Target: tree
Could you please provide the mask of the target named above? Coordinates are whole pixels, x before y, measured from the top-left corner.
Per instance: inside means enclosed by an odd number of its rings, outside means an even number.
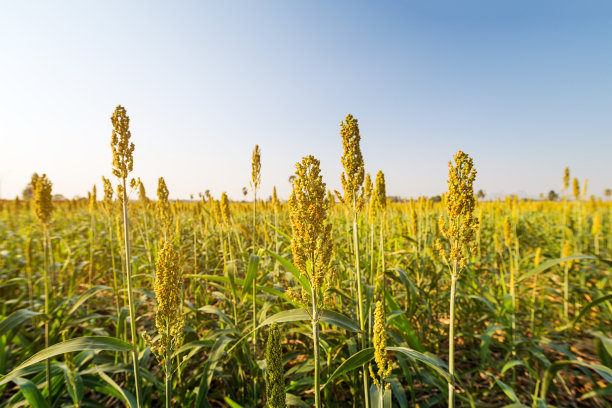
[[[477,197],[480,201],[481,200],[485,198],[485,192],[481,189],[479,189],[477,193]]]
[[[611,196],[612,198],[612,189],[610,188],[608,188],[604,190],[604,194],[609,200]]]
[[[549,201],[557,201],[559,197],[559,196],[554,190],[550,190],[547,197]]]

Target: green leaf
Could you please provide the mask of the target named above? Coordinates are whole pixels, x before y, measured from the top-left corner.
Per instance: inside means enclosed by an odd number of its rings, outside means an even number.
[[[135,396],[128,391],[122,388],[109,376],[105,373],[99,369],[98,373],[103,380],[108,383],[111,387],[117,391],[123,400],[131,408],[137,408],[137,402]]]
[[[324,309],[321,310],[320,320],[347,330],[355,332],[361,332],[360,328],[358,323],[345,315],[335,311]]]
[[[504,365],[501,371],[502,374],[506,372],[508,370],[518,365],[525,365],[522,361],[518,360],[511,360],[504,364]]]
[[[517,284],[531,277],[539,274],[545,271],[558,264],[569,261],[578,260],[598,260],[598,258],[593,256],[583,255],[574,255],[562,258],[558,258],[546,261],[537,267],[519,277],[516,282]]]
[[[420,341],[417,335],[404,312],[389,320],[389,324],[396,327],[405,337],[409,346],[414,349],[420,352],[424,352],[425,350]],[[392,296],[388,290],[385,294],[386,303],[392,312],[395,311],[401,310],[399,305]]]
[[[233,340],[225,336],[222,336],[217,340],[212,348],[205,365],[203,371],[197,398],[196,405],[197,407],[206,406],[210,406],[207,401],[206,397],[210,389],[210,385],[212,381],[216,367],[221,358],[228,343]]]
[[[9,331],[18,327],[23,323],[32,317],[39,315],[41,313],[34,312],[27,309],[21,309],[14,312],[6,318],[0,322],[0,336],[4,335]]]
[[[75,378],[74,379],[74,387],[70,380],[70,373],[66,366],[66,368],[64,371],[64,377],[66,388],[75,406],[79,406],[83,398],[84,393],[83,386],[83,380],[81,375],[77,372],[74,373]]]
[[[592,333],[596,336],[595,342],[595,346],[596,352],[600,360],[603,364],[609,368],[612,368],[612,339],[605,336],[601,333],[597,332]]]
[[[30,405],[31,406],[37,408],[48,408],[49,406],[47,402],[43,397],[38,389],[35,384],[28,380],[20,377],[13,378],[13,380],[17,386],[18,386]]]
[[[22,363],[8,374],[0,379],[0,386],[8,382],[21,375],[21,371],[32,365],[58,355],[74,352],[106,350],[111,351],[128,351],[132,350],[132,345],[117,338],[101,336],[90,336],[72,339],[52,345],[40,351]]]
[[[91,288],[82,294],[68,312],[67,317],[72,315],[83,303],[100,292],[106,290],[110,290],[111,288],[107,286],[96,286]]]
[[[311,320],[311,316],[305,309],[301,308],[297,308],[289,310],[280,312],[273,315],[264,320],[257,328],[258,329],[273,323],[289,322],[296,321]]]
[[[243,286],[242,295],[243,296],[248,293],[252,285],[257,273],[259,261],[260,261],[260,257],[256,255],[252,254],[250,256],[246,274]]]
[[[435,359],[427,355],[406,347],[387,347],[386,350],[398,352],[409,358],[423,363],[433,369],[441,375],[447,382],[451,382],[451,376],[447,370],[446,366],[442,362]]]
[[[580,319],[592,308],[603,302],[607,301],[612,300],[612,293],[598,298],[594,300],[581,309],[580,313],[578,314],[570,324],[571,328],[573,328]]]
[[[383,394],[382,407],[380,401],[380,396],[378,387],[376,385],[372,384],[370,388],[370,407],[375,408],[391,408],[391,394],[391,390],[387,389],[388,390],[383,390]]]
[[[310,408],[310,405],[304,402],[298,397],[295,395],[290,393],[286,393],[286,400],[287,406],[297,406],[301,408]]]
[[[243,408],[243,406],[237,403],[230,398],[231,397],[225,396],[227,397],[224,397],[225,402],[229,405],[230,408]]]
[[[481,336],[480,353],[481,360],[483,364],[488,357],[490,353],[490,344],[493,338],[493,335],[496,331],[505,329],[500,325],[494,324],[489,326]]]
[[[503,391],[506,396],[515,404],[522,404],[519,399],[514,390],[508,385],[490,373],[486,372],[485,374],[489,376],[494,379],[496,383]]]
[[[400,407],[408,407],[408,401],[405,390],[400,382],[396,376],[392,376],[386,379],[386,380],[390,385],[392,392]]]
[[[354,354],[343,362],[334,372],[323,386],[322,389],[324,388],[334,380],[344,374],[362,366],[374,358],[374,348],[370,347],[362,350]]]
[[[311,288],[310,283],[306,277],[288,260],[281,256],[269,250],[265,250],[265,253],[271,256],[279,262],[286,270],[292,274],[297,281],[307,293],[311,293]]]
[[[540,393],[540,398],[545,401],[549,389],[553,379],[556,375],[558,371],[568,366],[573,365],[581,366],[592,370],[596,372],[608,382],[612,383],[612,369],[602,365],[585,363],[577,360],[560,360],[550,365],[546,370],[543,377]]]
[[[280,312],[269,317],[256,328],[258,329],[275,322],[277,323],[286,322],[311,320],[311,316],[305,308],[298,308]],[[356,332],[360,331],[358,323],[346,316],[338,312],[325,309],[320,310],[320,320],[327,323],[337,326],[344,329]]]

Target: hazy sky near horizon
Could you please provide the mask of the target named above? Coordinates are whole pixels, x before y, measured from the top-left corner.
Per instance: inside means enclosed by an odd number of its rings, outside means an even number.
[[[12,198],[21,193],[33,172],[48,173],[57,194],[85,196],[94,183],[101,190],[101,175],[111,176],[110,117],[116,105],[124,105],[131,119],[132,141],[136,144],[133,176],[142,178],[150,198],[155,196],[158,177],[165,176],[172,198],[186,198],[208,189],[217,197],[226,190],[232,199],[242,199],[241,187],[249,185],[252,147],[259,143],[262,153],[262,196],[267,198],[275,184],[281,197],[287,198],[290,190],[288,179],[300,158],[310,153],[320,159],[327,188],[340,189],[342,149],[338,126],[348,112],[359,120],[366,170],[374,177],[379,168],[386,174],[388,195],[404,196],[435,195],[445,191],[449,160],[459,148],[472,156],[478,171],[476,187],[490,194],[523,193],[534,196],[551,189],[560,190],[565,166],[582,182],[588,178],[589,194],[602,195],[604,188],[612,188],[612,2],[608,1],[279,1],[59,1],[0,1],[0,198]]]

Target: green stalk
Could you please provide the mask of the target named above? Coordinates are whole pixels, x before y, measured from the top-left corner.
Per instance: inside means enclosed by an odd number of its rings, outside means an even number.
[[[171,408],[172,390],[171,384],[172,376],[172,365],[170,345],[171,341],[169,340],[166,346],[165,355],[166,353],[165,360],[165,404],[166,408]],[[166,329],[168,333],[170,332],[168,322],[166,322]]]
[[[570,267],[567,262],[564,268],[564,272],[563,295],[563,309],[564,319],[567,325],[569,322],[569,269]]]
[[[312,293],[312,299],[313,303],[312,308],[312,325],[314,345],[314,359],[315,363],[314,372],[314,383],[315,405],[316,408],[321,408],[320,391],[320,381],[319,377],[320,373],[320,369],[319,342],[319,324],[318,320],[317,299],[317,290],[313,284]],[[314,275],[314,262],[313,264],[313,277]]]
[[[119,322],[120,308],[119,294],[116,271],[114,255],[114,251],[112,233],[112,222],[109,215],[107,220],[107,224],[109,235],[110,254],[111,258],[111,264],[113,276],[113,292],[115,300],[116,311],[117,315],[116,336],[117,338],[121,338],[121,330]]]
[[[89,247],[90,251],[89,258],[89,286],[92,286],[94,272],[94,244],[95,238],[94,234],[95,228],[95,221],[93,209],[90,212],[90,220],[89,243]]]
[[[255,275],[252,286],[252,328],[253,358],[255,363],[254,366],[254,374],[256,370],[257,366],[256,359],[257,361],[257,334],[256,327],[257,329],[256,310],[256,292],[257,280]],[[256,189],[254,190],[253,211],[253,253],[255,253],[256,241]],[[256,377],[258,376],[253,375],[253,403],[257,406],[257,382]]]
[[[532,308],[531,306],[530,326],[532,335],[535,339],[535,321],[536,299],[536,294],[538,277],[537,275],[533,277],[533,282],[531,298],[531,302]]]
[[[515,274],[515,270],[513,258],[513,254],[511,248],[507,248],[509,249],[510,275],[510,295],[512,299],[511,329],[511,352],[514,360],[516,356],[515,346],[516,324],[516,295]]]
[[[236,306],[237,302],[235,291],[233,288],[234,276],[230,277],[229,267],[226,252],[226,247],[230,247],[230,256],[232,255],[231,251],[231,247],[227,241],[230,239],[229,232],[226,232],[225,224],[222,229],[223,241],[223,250],[222,254],[223,258],[224,276],[228,278],[228,289],[232,294],[233,300],[232,304],[234,321],[234,326],[238,328],[237,310]]]
[[[369,238],[370,264],[370,279],[368,279],[371,283],[375,283],[376,275],[376,271],[375,252],[374,243],[375,225],[372,221],[372,223],[367,222],[370,230]]]
[[[384,299],[386,299],[386,276],[385,272],[386,264],[385,266],[384,243],[384,237],[385,215],[384,211],[381,216],[380,233],[380,244],[379,242],[380,250],[381,271],[382,287],[382,299],[384,305]]]
[[[44,332],[44,336],[45,348],[49,347],[49,338],[50,332],[49,328],[50,312],[50,301],[49,303],[50,291],[49,279],[48,262],[49,253],[48,246],[48,231],[46,225],[43,228],[43,252],[44,260],[43,264],[44,266],[43,270],[44,290],[45,297],[44,304],[45,317]],[[46,359],[46,366],[45,370],[48,393],[48,401],[50,404],[52,391],[51,384],[51,368],[50,359]]]
[[[356,198],[354,196],[353,203],[353,236],[355,255],[355,275],[357,283],[358,313],[361,332],[361,340],[362,350],[366,348],[366,338],[365,323],[363,313],[362,293],[360,269],[358,232],[358,218]],[[365,407],[369,408],[370,404],[368,393],[369,388],[368,385],[368,377],[364,365],[362,368],[363,383],[364,391]]]
[[[457,270],[457,264],[454,260],[453,269],[451,276],[450,312],[449,335],[449,373],[451,378],[449,384],[449,391],[448,408],[455,408],[455,389],[454,366],[454,336],[455,314],[455,296],[456,292]]]
[[[122,202],[123,206],[124,233],[125,247],[125,253],[127,280],[127,287],[129,307],[133,353],[133,360],[134,376],[136,392],[137,407],[141,407],[142,395],[141,397],[140,378],[138,352],[138,340],[136,328],[136,317],[134,299],[132,287],[131,254],[128,220],[128,215],[126,185],[126,179],[123,177],[123,198]]]
[[[275,253],[279,254],[279,249],[278,230],[278,217],[277,213],[278,211],[276,207],[278,206],[274,205],[274,235],[275,249]],[[275,272],[274,276],[278,279],[278,261],[275,260],[274,265],[274,272]]]

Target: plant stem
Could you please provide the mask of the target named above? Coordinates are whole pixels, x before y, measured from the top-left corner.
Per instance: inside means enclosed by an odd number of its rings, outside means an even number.
[[[365,323],[363,313],[362,293],[360,267],[359,252],[358,229],[358,214],[356,208],[356,199],[354,199],[353,224],[353,236],[355,256],[355,275],[357,283],[358,313],[361,333],[361,340],[362,350],[366,348],[366,338]],[[368,396],[368,378],[364,365],[362,368],[363,383],[364,391],[365,407],[369,408],[370,404]]]
[[[165,354],[166,352],[165,361],[165,395],[166,399],[165,400],[166,408],[171,408],[172,390],[171,384],[172,376],[172,365],[170,344],[171,342],[169,339],[166,347]],[[169,327],[168,322],[166,322],[167,331],[169,334]]]
[[[45,320],[44,331],[45,339],[44,337],[45,348],[49,347],[49,340],[50,332],[49,328],[50,312],[50,292],[48,264],[49,251],[48,248],[48,231],[46,225],[43,229],[43,249],[44,263],[43,261],[44,269],[43,267],[44,290],[45,298],[44,302]],[[50,359],[47,359],[45,369],[48,392],[48,402],[51,403],[52,392],[51,385],[51,368]]]
[[[564,268],[564,273],[563,296],[563,307],[564,319],[566,324],[569,324],[569,304],[568,306],[569,298],[569,265],[566,264]]]
[[[255,373],[257,368],[257,337],[256,302],[256,296],[257,278],[256,273],[252,285],[252,323],[253,339],[252,337],[253,347],[254,370],[253,381],[253,401],[254,405],[257,405],[257,382]],[[253,253],[255,253],[256,241],[256,189],[254,190],[253,211]]]
[[[126,179],[123,177],[123,198],[122,202],[123,206],[124,233],[125,247],[125,253],[127,280],[127,287],[129,307],[133,353],[133,362],[137,407],[141,407],[141,398],[140,379],[137,338],[135,308],[132,286],[131,253],[128,220],[128,206],[126,188]]]
[[[321,408],[320,393],[320,382],[319,375],[320,367],[319,358],[320,360],[319,351],[319,324],[318,320],[317,299],[317,294],[316,289],[313,284],[312,293],[312,325],[314,345],[314,359],[315,363],[314,372],[314,383],[315,405],[316,408]],[[313,273],[314,271],[314,263],[313,265]]]
[[[382,300],[384,306],[386,295],[386,276],[385,272],[386,264],[385,266],[384,243],[384,237],[385,217],[385,213],[383,212],[381,217],[380,230],[380,244],[379,242],[380,249],[381,274],[382,286]]]
[[[454,367],[454,335],[455,313],[455,296],[456,292],[457,270],[456,260],[454,263],[451,278],[450,310],[449,337],[449,373],[451,377],[449,384],[449,391],[448,408],[454,408],[455,404],[455,390]]]

